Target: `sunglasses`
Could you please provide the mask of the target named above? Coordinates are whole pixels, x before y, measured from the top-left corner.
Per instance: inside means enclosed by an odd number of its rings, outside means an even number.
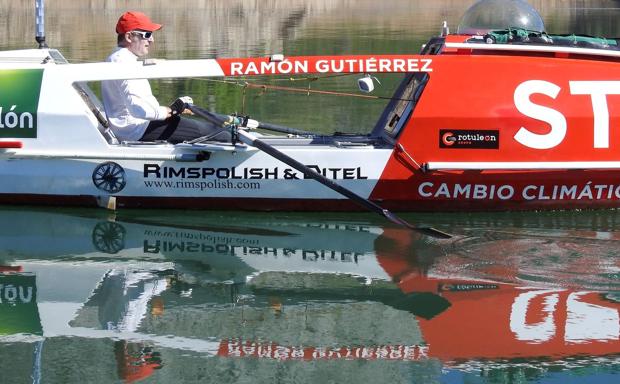
[[[141,31],[131,31],[131,33],[135,35],[139,35],[141,38],[145,40],[151,38],[153,32]]]

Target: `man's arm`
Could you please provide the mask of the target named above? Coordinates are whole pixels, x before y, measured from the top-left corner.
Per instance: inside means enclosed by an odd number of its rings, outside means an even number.
[[[124,80],[121,84],[121,93],[125,96],[126,104],[128,107],[132,116],[148,120],[164,120],[171,116],[171,109],[166,106],[161,106],[155,97],[153,95],[148,80],[141,79],[139,80]]]

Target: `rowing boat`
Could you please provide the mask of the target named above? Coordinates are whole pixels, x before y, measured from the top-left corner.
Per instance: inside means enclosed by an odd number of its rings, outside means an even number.
[[[418,55],[362,55],[200,59],[196,60],[147,60],[131,64],[105,63],[70,64],[57,49],[45,48],[0,52],[0,174],[5,182],[0,185],[0,203],[97,206],[115,209],[130,207],[303,211],[350,211],[364,207],[395,218],[388,210],[409,211],[531,210],[620,207],[620,160],[618,139],[620,80],[620,53],[617,40],[549,35],[534,22],[519,28],[465,28],[486,0],[473,5],[455,35],[444,28],[440,36],[432,38]],[[369,134],[323,134],[291,129],[238,116],[219,115],[195,106],[199,116],[222,123],[222,128],[234,133],[232,142],[201,140],[176,144],[161,142],[119,142],[108,127],[103,106],[89,84],[115,79],[247,78],[255,76],[360,74],[360,90],[373,91],[373,74],[400,73],[404,77]],[[528,5],[510,1],[534,21],[541,17]]]

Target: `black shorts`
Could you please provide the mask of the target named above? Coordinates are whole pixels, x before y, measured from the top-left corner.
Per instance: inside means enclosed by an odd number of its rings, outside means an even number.
[[[177,116],[175,116],[162,121],[151,121],[147,127],[144,134],[138,141],[167,141],[174,144],[193,140],[197,138],[213,135],[209,140],[214,141],[223,141],[221,142],[231,141],[231,136],[229,132],[222,128],[208,122]]]

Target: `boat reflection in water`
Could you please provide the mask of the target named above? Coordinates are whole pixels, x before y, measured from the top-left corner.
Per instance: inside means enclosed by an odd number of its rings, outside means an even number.
[[[112,218],[106,212],[85,210],[44,211],[0,209],[0,360],[12,362],[12,369],[0,373],[3,382],[42,381],[84,382],[96,377],[103,382],[126,381],[236,382],[240,380],[314,382],[328,377],[335,381],[366,380],[404,382],[441,380],[444,376],[479,375],[490,382],[510,382],[576,374],[587,377],[617,370],[620,351],[620,259],[620,235],[606,229],[596,232],[547,228],[539,230],[506,229],[514,225],[533,228],[526,216],[515,216],[482,230],[474,218],[463,223],[462,234],[451,240],[430,240],[405,230],[375,225],[363,216],[349,216],[346,221],[332,221],[320,216],[212,214],[123,212]],[[608,216],[603,213],[590,215],[598,224]]]

